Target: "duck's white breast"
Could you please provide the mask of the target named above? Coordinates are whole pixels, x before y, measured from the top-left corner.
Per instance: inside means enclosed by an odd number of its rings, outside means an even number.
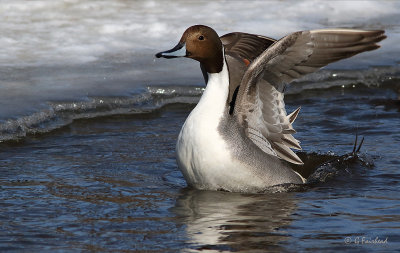
[[[199,102],[187,118],[182,128],[178,138],[176,149],[178,167],[182,172],[188,184],[200,189],[211,189],[216,190],[220,188],[231,190],[244,184],[250,184],[257,180],[251,172],[243,167],[242,164],[232,157],[228,144],[218,130],[219,125],[226,112],[226,103],[228,96],[229,88],[229,74],[225,63],[223,69],[220,73],[209,74],[207,86]],[[248,180],[254,181],[249,183]]]
[[[178,165],[188,183],[200,188],[209,188],[210,185],[215,184],[220,175],[224,174],[231,161],[232,160],[226,143],[218,131],[218,126],[224,113],[229,89],[229,76],[225,65],[220,73],[209,74],[209,80],[206,88],[199,102],[187,118],[183,126],[179,135],[176,148]]]

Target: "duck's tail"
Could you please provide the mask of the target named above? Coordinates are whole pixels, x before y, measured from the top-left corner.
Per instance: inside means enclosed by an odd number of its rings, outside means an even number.
[[[359,152],[361,148],[364,141],[364,137],[362,137],[362,139],[357,149],[358,138],[358,134],[356,131],[356,136],[353,149],[352,154],[353,156]]]

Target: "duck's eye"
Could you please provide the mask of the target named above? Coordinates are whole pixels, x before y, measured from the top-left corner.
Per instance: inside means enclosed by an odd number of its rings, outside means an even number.
[[[204,40],[204,36],[202,35],[201,35],[197,38],[200,40]]]

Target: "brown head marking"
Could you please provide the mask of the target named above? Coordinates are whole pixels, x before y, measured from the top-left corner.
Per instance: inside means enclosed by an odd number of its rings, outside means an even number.
[[[217,33],[211,28],[207,26],[201,25],[195,25],[188,28],[181,37],[180,44],[185,44],[186,48],[186,57],[194,59],[202,63],[208,73],[217,73],[222,71],[223,65],[223,48],[222,43]]]

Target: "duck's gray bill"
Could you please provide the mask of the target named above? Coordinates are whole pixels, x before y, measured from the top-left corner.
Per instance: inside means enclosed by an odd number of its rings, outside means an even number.
[[[167,51],[157,53],[155,56],[158,58],[162,57],[167,58],[171,58],[182,57],[186,56],[186,49],[185,44],[178,43],[174,48],[173,48]]]

